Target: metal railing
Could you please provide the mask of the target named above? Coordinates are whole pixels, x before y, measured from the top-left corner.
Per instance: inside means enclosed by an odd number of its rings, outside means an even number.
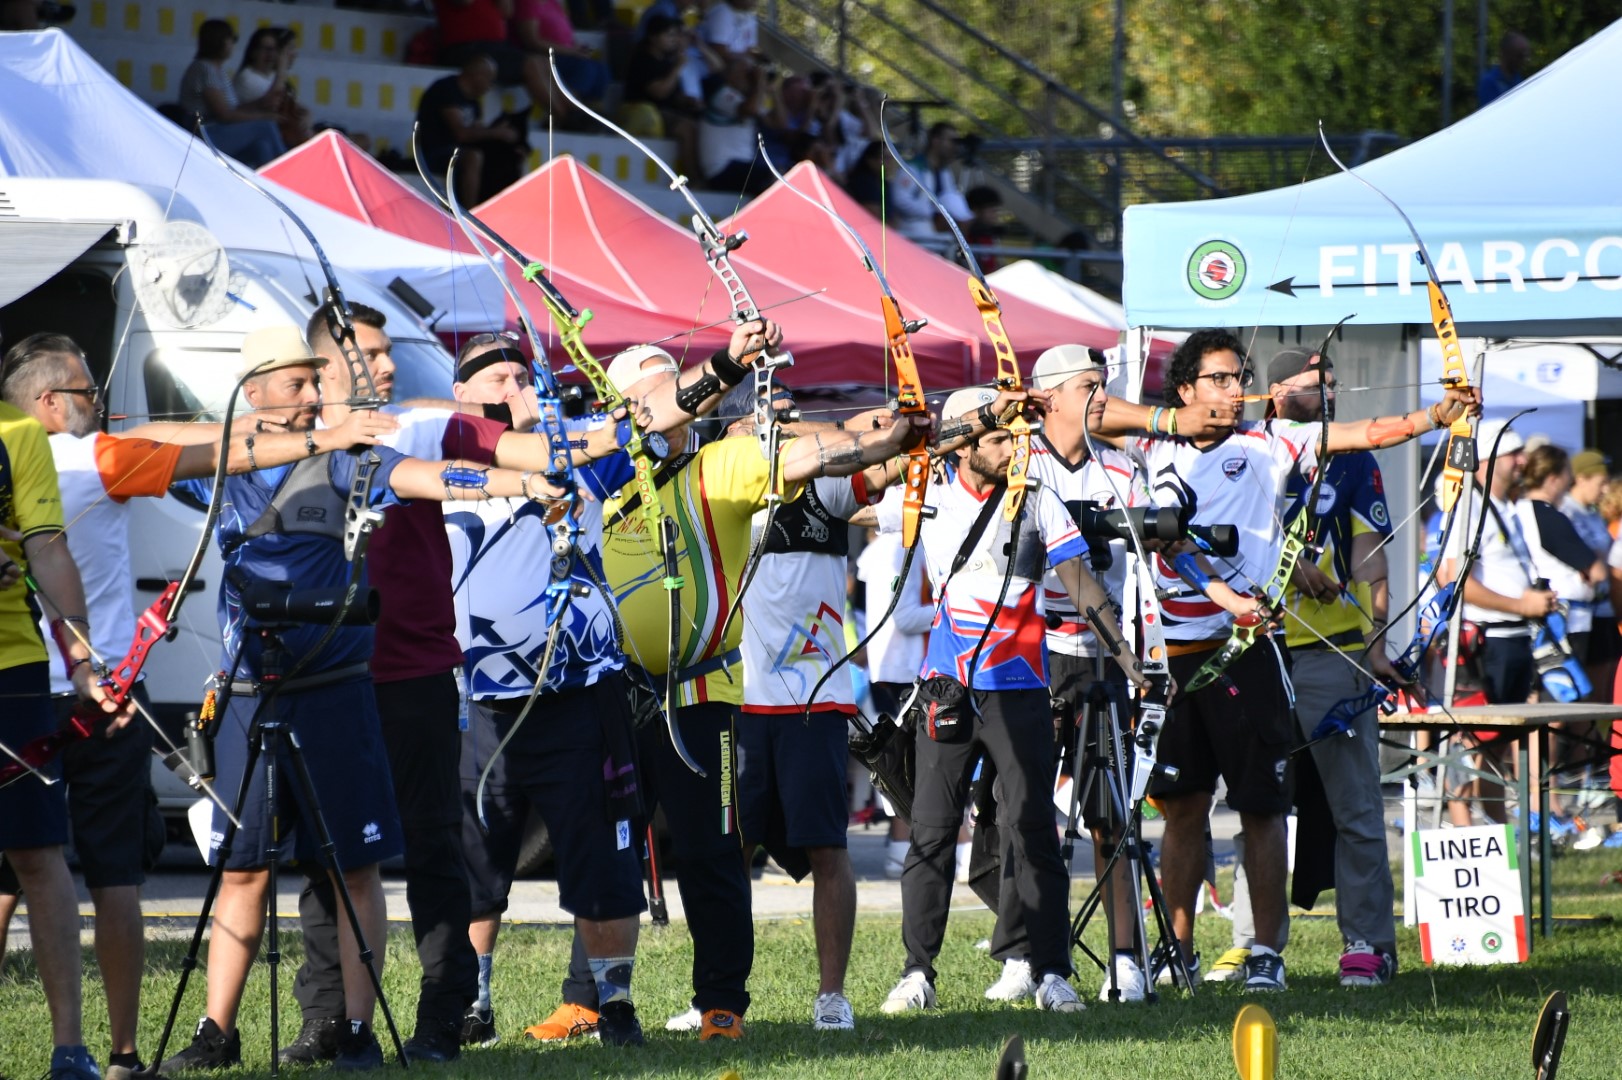
[[[924,98],[938,105],[914,104],[910,110],[916,128],[931,118],[952,118],[966,133],[971,166],[999,175],[1048,214],[1047,241],[1060,240],[1054,221],[1089,236],[1097,247],[1118,247],[1120,215],[1127,206],[1145,202],[1181,201],[1241,194],[1300,182],[1333,171],[1315,135],[1269,138],[1154,139],[1135,133],[1120,115],[1058,79],[1021,51],[1024,47],[1056,63],[1067,44],[1042,33],[1048,22],[1020,23],[1017,4],[999,25],[999,40],[970,25],[935,0],[768,0],[760,16],[769,33],[808,61],[889,91],[893,97]],[[1339,154],[1353,164],[1396,147],[1402,140],[1380,132],[1331,138]],[[1018,129],[1005,130],[985,121],[978,104]],[[893,32],[885,41],[873,41],[874,27]]]

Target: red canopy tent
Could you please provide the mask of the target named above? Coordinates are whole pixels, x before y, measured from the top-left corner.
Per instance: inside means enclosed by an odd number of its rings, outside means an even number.
[[[731,313],[729,298],[704,261],[694,234],[655,212],[602,177],[565,156],[552,161],[477,209],[478,215],[528,255],[547,259],[617,300],[693,324],[727,319]],[[883,321],[872,290],[847,297],[818,293],[844,270],[833,253],[805,249],[786,259],[762,260],[756,250],[765,246],[757,234],[730,260],[757,304],[783,326],[798,363],[782,374],[785,382],[798,388],[886,384]],[[918,335],[913,343],[925,385],[958,385],[972,369],[975,351],[969,336],[932,329]],[[790,234],[772,239],[791,252],[800,238]]]
[[[995,355],[967,288],[967,271],[886,228],[814,165],[802,161],[784,178],[805,194],[831,207],[860,233],[881,264],[907,318],[929,318],[930,329],[953,338],[974,340],[978,344],[971,369],[945,379],[920,371],[925,388],[990,381],[995,375]],[[749,230],[751,257],[772,269],[815,267],[818,284],[826,287],[828,298],[877,311],[879,294],[876,281],[862,266],[859,247],[831,217],[777,183],[724,223],[730,231]],[[1075,343],[1103,348],[1117,344],[1119,332],[1001,293],[1005,329],[1026,374],[1040,353],[1057,344]]]
[[[327,131],[261,168],[260,173],[340,213],[389,232],[453,252],[450,258],[475,259],[474,248],[455,221],[436,204],[338,132]],[[594,316],[582,335],[591,349],[601,357],[634,345],[685,334],[692,322],[666,316],[647,305],[627,302],[600,292],[562,271],[547,274],[576,309],[590,309]],[[522,279],[522,268],[506,263],[507,272],[536,321],[544,343],[551,344],[551,326],[534,287]],[[491,312],[491,328],[517,326],[515,311]],[[706,352],[724,342],[724,331],[714,331],[703,339]]]

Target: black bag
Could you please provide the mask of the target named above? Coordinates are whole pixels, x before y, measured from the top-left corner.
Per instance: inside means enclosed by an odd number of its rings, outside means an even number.
[[[860,718],[848,741],[849,751],[868,768],[872,782],[888,799],[897,816],[910,823],[915,785],[915,744],[912,732],[901,726],[890,716],[882,714],[871,728],[863,728]]]
[[[962,683],[950,676],[937,674],[923,681],[918,687],[909,710],[915,717],[914,723],[936,742],[951,743],[966,741],[971,734],[971,706],[967,690]]]

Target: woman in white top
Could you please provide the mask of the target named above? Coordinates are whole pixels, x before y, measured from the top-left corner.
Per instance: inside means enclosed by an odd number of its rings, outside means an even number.
[[[209,19],[199,27],[197,56],[183,74],[180,83],[180,108],[187,116],[200,118],[210,138],[218,148],[255,169],[286,152],[286,145],[278,129],[276,115],[259,108],[243,107],[224,68],[237,40],[236,32],[226,20]]]
[[[287,146],[296,146],[312,137],[310,111],[297,102],[289,71],[298,54],[296,35],[291,29],[265,26],[255,31],[249,38],[242,64],[232,81],[235,93],[243,108],[268,112],[277,118],[279,132]]]

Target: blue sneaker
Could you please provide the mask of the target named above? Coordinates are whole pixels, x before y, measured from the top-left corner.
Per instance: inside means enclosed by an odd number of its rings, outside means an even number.
[[[101,1080],[101,1073],[95,1060],[84,1045],[58,1046],[54,1048],[51,1061],[50,1080]]]

